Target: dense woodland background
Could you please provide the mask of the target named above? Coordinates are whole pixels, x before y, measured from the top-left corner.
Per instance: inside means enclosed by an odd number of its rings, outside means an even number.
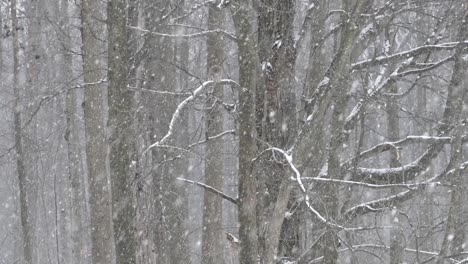
[[[46,0],[0,0],[0,203],[0,263],[61,264],[205,263],[209,264],[334,263],[468,263],[468,152],[464,146],[468,139],[468,3],[464,0]]]

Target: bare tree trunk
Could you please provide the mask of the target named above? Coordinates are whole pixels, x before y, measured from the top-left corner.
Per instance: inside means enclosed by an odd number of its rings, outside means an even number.
[[[343,150],[344,116],[349,99],[348,91],[351,86],[350,79],[350,70],[349,66],[352,58],[352,49],[359,32],[358,27],[360,16],[368,6],[372,0],[365,1],[352,1],[344,3],[344,9],[348,12],[352,12],[349,19],[345,21],[342,30],[339,41],[339,46],[330,67],[325,75],[330,81],[329,85],[333,88],[331,92],[331,107],[332,111],[330,124],[331,128],[328,159],[328,175],[330,179],[342,179],[340,166],[341,152]],[[337,231],[334,227],[327,226],[323,239],[323,248],[324,264],[333,264],[338,262],[338,242]],[[328,219],[339,219],[339,190],[337,184],[333,183],[328,183],[321,191],[326,209]]]
[[[401,263],[404,258],[404,237],[403,230],[398,220],[399,216],[398,208],[396,205],[391,212],[390,218],[392,223],[392,228],[390,231],[390,264],[397,264]],[[397,141],[400,137],[399,120],[398,114],[399,110],[399,107],[394,97],[389,97],[387,105],[387,136],[391,142]],[[390,168],[394,168],[401,167],[401,163],[399,150],[395,148],[394,150],[390,152]],[[393,83],[389,89],[390,93],[394,94],[398,94],[398,87]],[[396,194],[399,190],[392,190]]]
[[[455,52],[455,63],[451,80],[449,86],[447,104],[451,111],[451,121],[448,125],[455,125],[454,140],[452,144],[450,164],[447,168],[456,170],[450,181],[452,186],[451,199],[444,239],[436,264],[443,264],[448,256],[458,256],[464,249],[466,235],[465,230],[466,213],[463,206],[466,202],[467,194],[465,182],[463,178],[464,168],[460,168],[463,153],[461,140],[463,125],[461,121],[462,117],[461,114],[464,100],[466,95],[468,62],[464,57],[463,48],[459,45]],[[461,24],[457,40],[462,41],[468,39],[468,7],[465,3],[462,13]]]
[[[75,264],[83,263],[84,247],[84,237],[83,232],[87,232],[83,225],[83,218],[82,214],[84,205],[84,196],[82,190],[83,183],[81,178],[83,174],[81,160],[79,133],[78,126],[77,91],[72,87],[68,87],[65,104],[66,129],[64,137],[67,144],[68,164],[69,182],[70,186],[68,191],[70,199],[70,218],[71,246],[71,261]],[[73,77],[72,71],[73,59],[71,53],[71,35],[69,18],[70,14],[68,0],[61,0],[61,12],[63,15],[63,22],[64,26],[62,33],[59,37],[63,53],[62,57],[63,61],[63,79],[68,83]]]
[[[223,208],[222,199],[217,195],[206,190],[204,193],[204,205],[202,247],[202,262],[209,264],[223,263],[224,253],[223,220]],[[220,140],[207,141],[206,148],[205,175],[205,184],[213,187],[219,190],[223,190],[224,186],[224,166],[223,161],[224,159],[223,142]],[[205,119],[206,138],[217,135],[223,132],[223,110],[218,100],[223,98],[223,86],[218,84],[214,86],[207,103],[207,109]],[[223,61],[224,52],[223,49],[224,45],[222,36],[217,34],[207,36],[207,66],[208,78],[219,78],[213,75],[222,75]],[[208,7],[208,30],[222,29],[224,17],[222,10],[218,9],[214,3]]]
[[[19,75],[20,68],[19,63],[19,43],[17,30],[18,26],[17,11],[17,5],[16,0],[11,0],[10,5],[10,9],[12,22],[13,52],[13,69],[14,79],[13,83],[14,103],[14,131],[15,139],[16,161],[16,167],[18,176],[20,203],[20,216],[22,232],[22,240],[23,260],[25,264],[32,264],[33,244],[33,235],[32,224],[30,218],[28,195],[28,186],[29,182],[26,171],[25,165],[23,145],[23,126],[21,118],[21,108],[19,104],[20,98],[20,90],[19,86],[20,82]]]
[[[133,192],[133,184],[136,178],[136,166],[137,162],[134,129],[133,125],[134,113],[134,95],[128,88],[128,49],[127,26],[128,6],[126,0],[110,0],[107,7],[108,35],[108,78],[109,82],[108,93],[109,116],[108,127],[110,131],[110,153],[109,157],[112,193],[112,207],[116,260],[116,264],[131,264],[136,263],[136,254],[137,244],[135,234],[135,212]]]
[[[105,75],[103,69],[105,66],[102,55],[104,48],[98,37],[103,35],[104,31],[104,25],[97,19],[103,17],[101,13],[103,6],[96,1],[90,0],[83,0],[81,8],[82,37],[83,69],[83,77],[85,84],[84,114],[86,135],[86,147],[89,190],[90,216],[91,220],[92,262],[96,264],[112,263],[112,250],[113,246],[112,233],[111,196],[106,165],[107,149],[105,127],[105,107],[106,89],[101,83]]]
[[[253,36],[252,18],[250,12],[252,5],[251,1],[236,1],[237,6],[232,9],[234,23],[238,40],[239,78],[240,85],[239,100],[240,109],[238,123],[239,121],[239,188],[239,235],[241,242],[241,246],[239,256],[241,264],[252,264],[258,262],[258,243],[256,207],[257,203],[256,177],[253,172],[253,159],[256,155],[255,128],[255,100],[257,61]]]

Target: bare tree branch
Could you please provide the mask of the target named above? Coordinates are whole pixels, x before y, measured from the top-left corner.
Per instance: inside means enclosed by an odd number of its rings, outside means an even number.
[[[238,199],[236,198],[234,198],[214,188],[203,183],[186,179],[182,178],[177,178],[177,180],[196,185],[205,189],[206,190],[218,195],[222,198],[232,203],[237,206],[238,204]]]

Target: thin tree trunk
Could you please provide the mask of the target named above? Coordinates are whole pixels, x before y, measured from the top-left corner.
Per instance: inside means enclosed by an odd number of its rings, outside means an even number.
[[[107,5],[108,37],[108,78],[109,82],[108,93],[109,116],[108,127],[110,131],[110,153],[109,157],[112,193],[112,207],[116,260],[116,264],[131,264],[136,263],[136,254],[137,244],[135,234],[135,212],[133,192],[133,185],[136,175],[136,157],[135,136],[133,124],[134,114],[134,95],[128,88],[128,49],[127,26],[128,6],[126,0],[110,0]]]
[[[84,237],[83,232],[87,233],[83,226],[83,220],[82,216],[84,201],[84,196],[82,192],[82,171],[80,147],[78,124],[77,91],[68,86],[65,102],[65,106],[66,128],[64,138],[67,143],[68,165],[69,180],[70,214],[71,250],[71,260],[73,264],[83,263],[84,247]],[[72,68],[73,62],[71,54],[71,49],[70,40],[71,36],[69,16],[70,17],[68,0],[61,0],[61,12],[63,15],[63,21],[64,27],[62,33],[59,37],[61,43],[63,55],[62,54],[63,64],[63,79],[68,83],[72,78]]]
[[[390,231],[390,264],[397,264],[401,263],[404,258],[404,236],[403,231],[401,226],[397,220],[399,217],[398,207],[394,207],[391,213],[390,218],[392,223],[392,228]],[[387,136],[391,142],[397,141],[400,137],[399,120],[398,114],[399,110],[399,107],[395,98],[390,97],[387,106]],[[399,150],[395,149],[390,152],[390,168],[394,168],[401,167],[401,163]],[[398,94],[398,87],[393,83],[389,89],[390,93],[394,94]],[[392,190],[394,194],[398,193],[398,189]]]
[[[204,197],[203,232],[202,239],[202,262],[209,264],[223,263],[224,253],[224,241],[222,224],[223,208],[222,199],[217,195],[205,190]],[[219,190],[223,190],[224,186],[224,159],[223,142],[220,140],[207,141],[206,148],[205,175],[205,184],[213,187]],[[223,110],[218,98],[223,98],[223,89],[222,85],[216,84],[213,89],[210,97],[207,103],[207,111],[205,117],[206,138],[217,135],[223,132]],[[223,39],[221,35],[209,35],[207,39],[207,66],[208,78],[217,78],[221,76],[214,76],[215,75],[222,75],[222,68],[224,52],[223,49]],[[208,30],[222,29],[224,17],[223,12],[213,4],[208,7]]]
[[[102,18],[101,10],[103,6],[96,1],[92,0],[83,0],[81,8],[82,29],[81,29],[83,61],[83,77],[85,84],[84,116],[85,121],[87,162],[88,174],[91,229],[92,251],[91,249],[92,262],[96,264],[112,263],[112,250],[113,246],[112,233],[111,196],[106,165],[107,149],[105,129],[105,112],[104,101],[106,97],[106,89],[100,82],[105,76],[103,70],[105,66],[102,56],[104,48],[100,40],[96,38],[104,33],[104,25],[96,18]]]
[[[21,108],[19,104],[20,98],[20,90],[19,86],[20,82],[19,73],[20,69],[19,62],[19,43],[17,30],[18,26],[17,11],[17,5],[16,0],[11,0],[10,5],[10,9],[12,22],[13,52],[13,70],[14,78],[13,82],[14,104],[13,108],[14,110],[14,131],[15,139],[16,161],[16,167],[18,176],[20,203],[20,216],[22,232],[22,240],[23,260],[25,264],[32,264],[33,256],[32,258],[33,250],[32,248],[33,244],[33,232],[30,217],[28,195],[28,179],[24,162],[23,138],[23,130],[21,117]]]

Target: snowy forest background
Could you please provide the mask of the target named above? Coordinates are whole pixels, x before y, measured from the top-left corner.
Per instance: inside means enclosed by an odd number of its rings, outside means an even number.
[[[465,147],[468,137],[468,3],[464,0],[76,0],[0,0],[0,203],[0,263],[88,264],[179,263],[236,264],[305,263],[468,263],[468,180],[467,176],[468,152]]]

